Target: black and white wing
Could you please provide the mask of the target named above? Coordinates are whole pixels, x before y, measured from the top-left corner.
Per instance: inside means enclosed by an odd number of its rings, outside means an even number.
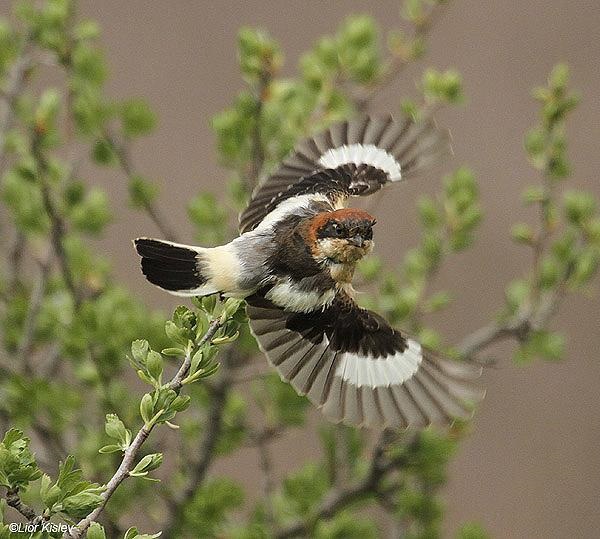
[[[257,227],[265,217],[285,201],[295,197],[314,197],[321,200],[325,197],[332,205],[340,207],[348,196],[366,196],[378,190],[387,183],[399,181],[417,173],[450,150],[448,130],[439,130],[431,119],[418,123],[408,118],[398,123],[389,115],[381,117],[364,116],[337,124],[315,136],[301,142],[272,175],[256,189],[248,206],[240,216],[239,232],[244,233]]]
[[[360,308],[347,296],[339,297],[326,309],[307,313],[287,312],[261,296],[255,295],[247,298],[250,325],[261,349],[278,371],[283,380],[290,382],[299,393],[307,396],[332,421],[375,427],[400,427],[450,424],[456,418],[469,418],[474,404],[483,398],[483,393],[471,383],[481,374],[481,369],[473,364],[446,360],[422,348],[418,342],[404,336],[389,326],[385,320],[373,312]]]

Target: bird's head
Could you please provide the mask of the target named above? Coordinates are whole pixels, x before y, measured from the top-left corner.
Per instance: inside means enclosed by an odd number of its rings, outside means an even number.
[[[341,209],[331,212],[325,212],[317,215],[311,219],[308,229],[309,240],[313,256],[323,262],[337,264],[353,264],[370,252],[373,247],[373,234],[372,227],[377,221],[365,211],[357,209]]]

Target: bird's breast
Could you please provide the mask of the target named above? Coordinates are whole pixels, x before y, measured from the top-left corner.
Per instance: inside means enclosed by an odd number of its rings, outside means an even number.
[[[332,279],[337,283],[351,283],[354,274],[356,263],[337,263],[329,265],[329,269]]]

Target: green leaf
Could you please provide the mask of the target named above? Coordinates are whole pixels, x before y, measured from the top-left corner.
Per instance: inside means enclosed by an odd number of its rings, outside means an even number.
[[[433,228],[439,225],[441,221],[441,215],[437,205],[433,199],[429,197],[423,196],[418,199],[418,209],[422,224],[427,229]]]
[[[418,24],[424,17],[424,6],[422,0],[406,0],[403,4],[402,13],[403,17],[414,24]]]
[[[34,457],[29,448],[30,444],[29,438],[25,437],[22,431],[15,429],[10,429],[6,433],[0,446],[0,484],[8,488],[24,488],[31,482],[42,477],[43,473],[38,467]]]
[[[104,528],[100,524],[96,522],[92,522],[88,529],[86,539],[106,539]]]
[[[252,83],[257,83],[265,73],[272,75],[278,70],[282,63],[283,58],[278,45],[269,35],[262,31],[252,28],[246,27],[241,29],[238,35],[238,53],[241,71],[247,80]]]
[[[524,143],[525,149],[529,156],[535,159],[539,157],[545,150],[547,141],[546,134],[542,128],[537,127],[532,129],[526,134]]]
[[[78,79],[86,82],[91,85],[100,86],[106,80],[107,70],[104,59],[100,51],[90,46],[80,44],[73,51],[72,60],[73,58],[73,68],[74,74]]]
[[[539,186],[532,186],[534,187],[529,187],[524,191],[523,195],[523,199],[525,203],[529,204],[542,202],[547,196],[546,191],[543,187]]]
[[[131,527],[125,532],[124,537],[124,539],[136,539],[134,538],[138,536],[138,531],[136,527]]]
[[[198,381],[201,379],[209,377],[215,374],[219,367],[219,363],[215,363],[210,366],[204,369],[202,368],[198,369],[195,373],[188,376],[182,381],[182,385],[190,384]]]
[[[217,304],[217,294],[212,294],[214,295],[204,296],[202,299],[202,305],[206,312],[210,314],[213,314],[216,306]]]
[[[439,101],[454,104],[463,103],[464,97],[462,87],[462,76],[455,70],[449,70],[441,72],[429,67],[424,73],[422,80],[423,89],[426,99],[434,102]]]
[[[290,510],[296,515],[300,517],[309,515],[314,507],[316,506],[327,491],[329,485],[327,476],[322,472],[321,467],[313,463],[308,463],[302,469],[292,474],[284,479],[283,488],[283,494]]]
[[[185,350],[184,350],[180,348],[166,348],[161,351],[162,355],[170,357],[181,357],[185,356]]]
[[[552,288],[558,281],[562,271],[563,266],[560,261],[553,256],[545,256],[540,263],[539,280],[538,284],[541,288],[546,290]]]
[[[131,349],[132,355],[136,362],[140,365],[145,365],[146,359],[149,352],[150,348],[148,341],[144,340],[136,340],[132,342]]]
[[[560,334],[542,330],[532,332],[530,336],[522,348],[524,355],[521,359],[532,356],[537,356],[543,359],[554,361],[562,359],[564,354],[565,342],[564,337]]]
[[[314,539],[377,539],[381,537],[375,524],[370,518],[362,518],[351,511],[343,511],[338,513],[329,521],[318,522]]]
[[[126,532],[123,539],[155,539],[159,538],[162,534],[162,532],[150,535],[151,534],[139,534],[137,527],[130,527]]]
[[[46,508],[50,509],[61,499],[62,491],[57,484],[51,485],[51,479],[48,475],[44,474],[42,477],[40,487],[40,496]]]
[[[218,345],[227,344],[232,342],[236,340],[239,336],[239,331],[236,331],[234,334],[226,336],[217,337],[212,339],[211,343],[214,345]]]
[[[83,518],[102,503],[102,498],[99,492],[88,489],[68,497],[62,502],[62,512],[71,517],[76,518]]]
[[[139,378],[144,382],[152,386],[156,386],[156,382],[142,370],[138,369],[136,372]]]
[[[226,320],[232,318],[236,313],[239,309],[243,308],[245,304],[243,299],[232,298],[228,298],[225,303],[222,316]]]
[[[128,186],[129,194],[132,206],[139,208],[146,208],[154,202],[158,194],[158,190],[157,186],[141,176],[136,175],[130,178]]]
[[[191,397],[187,395],[178,395],[172,402],[169,407],[169,409],[174,411],[179,412],[183,411],[188,408],[191,401]]]
[[[96,235],[101,233],[112,218],[107,195],[102,189],[92,189],[82,201],[71,209],[71,218],[74,225],[80,231]]]
[[[189,218],[196,227],[198,239],[204,243],[212,244],[219,243],[225,239],[225,225],[227,222],[227,211],[218,201],[215,195],[211,193],[200,193],[188,201],[187,211]]]
[[[131,431],[125,428],[124,423],[120,420],[116,414],[107,414],[106,417],[105,430],[108,436],[119,441],[121,448],[126,449],[131,442]]]
[[[429,312],[435,312],[439,310],[443,309],[449,305],[452,300],[452,296],[446,291],[441,291],[432,295],[427,301],[425,305],[425,310]]]
[[[489,539],[490,536],[484,529],[480,524],[474,522],[470,522],[464,524],[460,529],[457,534],[456,539]]]
[[[553,90],[557,90],[561,91],[565,89],[569,81],[569,68],[567,64],[563,63],[559,63],[553,67],[549,77],[549,87]]]
[[[337,35],[337,45],[338,57],[341,68],[349,74],[351,79],[361,84],[368,84],[374,82],[381,71],[381,66],[377,26],[373,18],[368,16],[350,16],[344,21]],[[321,74],[327,76],[332,70],[325,64]]]
[[[524,303],[528,299],[531,289],[530,283],[522,279],[512,281],[506,288],[505,293],[508,306],[513,311],[517,311]]]
[[[431,329],[427,328],[424,328],[419,331],[419,339],[423,346],[429,349],[436,350],[441,346],[441,337],[438,333]]]
[[[208,478],[194,494],[187,507],[185,519],[177,533],[177,537],[198,537],[200,529],[202,536],[207,538],[226,537],[233,537],[226,526],[233,511],[241,508],[244,500],[244,491],[236,482],[226,477]],[[260,536],[253,535],[251,530],[247,530],[250,532],[245,539],[265,539]]]
[[[58,113],[60,102],[60,98],[58,93],[55,89],[52,88],[45,90],[40,99],[36,113],[35,121],[37,130],[42,129],[46,130],[52,127],[55,122],[56,117]]]
[[[180,328],[171,320],[167,320],[165,323],[165,332],[169,339],[179,344],[183,345],[187,345],[188,337],[184,333],[184,331]]]
[[[123,451],[123,449],[121,445],[110,444],[102,447],[97,451],[102,454],[108,454]]]
[[[149,375],[160,385],[162,377],[163,369],[163,360],[161,355],[157,352],[151,350],[148,354],[146,361],[146,367]]]
[[[586,222],[584,226],[584,231],[586,235],[588,240],[597,247],[600,247],[600,218],[593,218]]]
[[[149,426],[154,415],[154,408],[152,396],[147,392],[142,398],[140,404],[140,413],[142,418],[147,426]]]
[[[415,519],[420,522],[426,524],[439,522],[442,514],[442,507],[436,497],[428,494],[407,488],[400,492],[398,505],[399,505],[401,515]]]
[[[576,225],[581,225],[595,215],[597,205],[594,196],[588,193],[580,191],[567,191],[564,196],[565,211],[567,219],[572,223]]]
[[[535,234],[532,228],[528,224],[522,223],[518,223],[513,226],[511,232],[512,237],[514,241],[525,244],[530,245],[533,243]]]
[[[130,136],[137,136],[146,135],[153,131],[156,124],[156,119],[155,115],[146,102],[140,99],[132,99],[122,104],[121,117],[124,132]]]
[[[73,33],[75,38],[79,40],[87,40],[94,39],[98,37],[100,33],[100,29],[98,24],[96,21],[87,19],[89,20],[83,20],[79,22],[74,26]]]
[[[129,475],[134,476],[142,476],[147,474],[147,473],[156,469],[162,464],[163,458],[163,453],[155,453],[144,456],[134,468],[134,469],[129,472]]]
[[[103,139],[97,139],[94,143],[92,149],[92,158],[96,164],[107,166],[116,163],[116,155],[113,147],[107,140]]]
[[[577,286],[581,286],[589,282],[597,272],[600,262],[600,253],[599,248],[593,247],[582,249],[582,250],[577,257],[572,275],[570,281]]]

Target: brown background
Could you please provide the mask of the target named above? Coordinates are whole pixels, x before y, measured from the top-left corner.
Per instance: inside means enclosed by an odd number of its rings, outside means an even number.
[[[518,220],[534,220],[533,212],[519,206],[519,195],[525,185],[538,180],[522,153],[522,135],[535,120],[536,108],[529,89],[543,82],[551,66],[560,59],[570,63],[574,84],[585,98],[569,124],[569,138],[575,173],[572,184],[599,194],[600,74],[600,8],[597,1],[497,1],[461,0],[451,5],[432,32],[430,51],[424,64],[442,68],[455,67],[464,75],[468,104],[438,118],[453,131],[455,158],[439,173],[466,162],[478,173],[486,215],[474,250],[449,260],[436,286],[450,288],[457,298],[452,310],[429,319],[452,343],[489,320],[502,302],[504,284],[527,268],[529,253],[509,241],[510,225]],[[568,358],[560,364],[537,363],[521,368],[511,364],[508,345],[493,351],[501,358],[498,368],[485,373],[488,395],[475,420],[472,433],[452,465],[446,495],[448,507],[445,536],[453,535],[460,521],[479,519],[496,538],[600,538],[600,474],[598,400],[600,369],[599,299],[595,295],[570,297],[555,322],[568,336]],[[112,75],[108,91],[116,97],[145,95],[160,116],[159,130],[135,148],[134,157],[139,168],[162,184],[161,204],[171,221],[180,227],[180,236],[191,241],[193,233],[185,217],[186,200],[201,189],[222,193],[227,172],[218,167],[209,118],[229,104],[241,85],[235,54],[236,33],[241,25],[261,25],[280,41],[286,54],[286,73],[293,74],[299,54],[321,35],[333,31],[347,13],[371,13],[384,29],[398,23],[398,2],[239,1],[235,2],[86,0],[81,3],[81,14],[99,20]],[[169,310],[178,301],[150,289],[139,274],[129,241],[136,236],[157,234],[150,221],[127,208],[125,182],[113,171],[93,172],[89,180],[107,186],[119,217],[99,246],[111,254],[117,275],[153,304]],[[377,250],[393,265],[416,238],[414,202],[420,192],[434,192],[440,184],[440,173],[397,189],[378,206]],[[282,442],[277,462],[289,469],[315,450],[308,433],[296,432]],[[400,97],[412,92],[423,65],[406,70],[402,79],[375,102],[375,111],[395,111]],[[247,455],[243,466],[219,465],[219,473],[233,473],[250,485],[257,478],[255,455]]]

